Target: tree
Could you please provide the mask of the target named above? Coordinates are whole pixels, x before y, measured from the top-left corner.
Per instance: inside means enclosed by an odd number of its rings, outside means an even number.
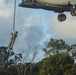
[[[20,62],[18,61],[19,60],[19,57],[16,55],[15,58],[17,61],[15,62],[20,65],[20,68],[19,69],[20,69],[20,74],[19,75],[21,74],[21,75],[28,75],[29,74],[29,70],[30,72],[32,71],[32,66],[33,66],[33,63],[36,56],[37,54],[37,47],[31,44],[27,44],[27,48],[26,49],[21,49],[21,52],[20,53],[18,53],[20,56],[22,55],[22,60],[20,60]],[[20,55],[20,54],[22,54]],[[17,68],[17,67],[16,68]]]
[[[3,71],[7,71],[7,73],[10,73],[11,71],[12,75],[15,75],[16,72],[16,75],[26,75],[27,73],[29,73],[29,70],[30,70],[30,73],[32,70],[33,63],[36,56],[37,55],[37,47],[32,45],[32,44],[27,44],[27,47],[26,50],[22,50],[22,52],[21,53],[18,53],[16,54],[12,50],[10,51],[7,50],[7,47],[4,47],[4,46],[0,47],[0,56],[2,57],[0,58],[0,68],[3,69]],[[14,73],[12,73],[12,70],[15,70]],[[12,56],[14,56],[14,59],[11,58]],[[10,59],[9,58],[10,58]],[[9,71],[10,70],[10,71]]]
[[[10,64],[10,60],[8,60],[12,55],[10,54],[12,53],[7,51],[7,47],[2,46],[1,48],[0,46],[0,69],[4,69],[6,66]]]
[[[72,44],[72,45],[66,43],[64,40],[60,39],[53,39],[51,38],[49,42],[47,44],[43,49],[43,52],[44,50],[45,54],[50,55],[54,55],[58,53],[66,53],[67,52],[72,58],[73,56],[74,61],[76,58],[76,44]]]
[[[3,71],[6,72],[11,75],[18,75],[18,74],[17,70],[15,66],[12,66],[8,67]]]
[[[37,54],[37,47],[32,45],[33,44],[27,44],[27,50],[24,51],[25,55],[24,53],[23,61],[24,65],[22,66],[24,66],[23,71],[24,69],[24,75],[28,74],[26,75],[28,75],[29,71],[27,74],[27,72],[30,67],[30,72],[33,64],[33,62]],[[32,59],[29,59],[30,58]],[[29,63],[28,64],[28,62],[29,62]]]
[[[66,48],[69,49],[69,46],[65,43],[66,42],[61,39],[57,40],[59,39],[52,39],[51,37],[50,42],[49,41],[45,48],[43,48],[43,52],[44,50],[44,49],[48,52],[54,54],[59,53],[61,51],[65,50]]]
[[[71,69],[74,62],[74,60],[66,53],[58,53],[60,54],[56,54],[52,56],[46,58],[45,61],[44,61],[42,66],[40,70],[40,74],[38,75],[42,75],[44,72],[44,75],[49,75],[47,74],[52,75],[63,75],[66,71]]]
[[[7,60],[7,51],[6,50],[7,48],[3,46],[1,47],[0,48],[0,69],[3,69],[5,65],[5,61]],[[5,57],[6,55],[6,59]]]

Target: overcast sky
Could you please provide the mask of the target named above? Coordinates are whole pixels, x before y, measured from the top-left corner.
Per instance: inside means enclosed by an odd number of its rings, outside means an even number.
[[[53,13],[53,12],[40,9],[36,10],[38,9],[31,9],[18,7],[18,4],[22,1],[20,0],[17,1],[16,20],[16,24],[15,28],[18,32],[18,36],[15,43],[14,48],[15,49],[23,48],[24,50],[26,43],[29,43],[41,46],[44,41],[50,41],[48,40],[52,37],[53,38],[61,38],[65,40],[66,40],[66,42],[72,43],[76,43],[76,17],[72,17],[69,13],[64,13],[68,16],[67,17],[66,21],[62,22],[60,22],[57,20],[57,16],[58,14]],[[10,41],[13,24],[13,5],[14,1],[10,0],[0,0],[0,46],[8,46],[9,41]],[[41,53],[39,52],[40,53],[40,57],[43,57]]]

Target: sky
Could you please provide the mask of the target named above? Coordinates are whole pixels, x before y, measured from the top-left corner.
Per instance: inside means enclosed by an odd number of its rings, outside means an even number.
[[[68,43],[76,43],[76,17],[72,17],[69,12],[67,13],[66,11],[65,13],[67,17],[67,19],[63,22],[59,22],[57,18],[57,16],[58,14],[51,11],[44,10],[40,9],[32,9],[19,7],[18,5],[21,1],[22,0],[17,0],[16,13],[16,18],[15,23],[16,27],[15,25],[15,30],[18,31],[18,36],[15,43],[14,48],[14,50],[23,49],[25,49],[25,45],[28,43],[30,43],[34,45],[38,45],[41,49],[42,48],[42,47],[44,43],[45,42],[47,42],[51,39],[49,38],[54,38],[63,39]],[[11,0],[0,0],[0,46],[8,46],[8,44],[10,40],[11,36],[11,32],[13,31],[13,16],[14,0],[13,1]],[[37,60],[39,60],[44,57],[43,54],[43,53],[40,48],[39,51],[36,61]]]

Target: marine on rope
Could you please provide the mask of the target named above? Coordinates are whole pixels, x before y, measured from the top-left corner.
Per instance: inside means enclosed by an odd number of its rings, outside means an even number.
[[[12,35],[8,46],[8,51],[12,50],[13,48],[13,46],[17,37],[18,32],[16,31],[15,31],[10,34]]]
[[[8,51],[12,50],[13,48],[13,46],[17,37],[18,32],[16,31],[15,30],[15,20],[16,8],[16,0],[15,0],[14,7],[14,11],[13,24],[13,33],[12,31],[10,41],[8,47]]]

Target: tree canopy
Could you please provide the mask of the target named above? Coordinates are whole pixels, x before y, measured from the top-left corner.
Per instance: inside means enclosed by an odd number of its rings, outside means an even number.
[[[29,49],[28,52],[25,52],[25,57],[26,59],[23,60],[25,61],[24,63],[22,62],[21,62],[19,64],[18,60],[19,61],[19,59],[24,59],[23,58],[22,54],[19,54],[15,55],[15,59],[14,59],[14,64],[10,63],[12,65],[8,65],[4,70],[0,71],[0,75],[76,75],[76,63],[74,62],[76,58],[75,59],[76,55],[76,44],[72,44],[72,45],[66,43],[64,40],[60,39],[53,39],[51,38],[47,45],[42,49],[48,56],[47,56],[40,61],[36,63],[31,62],[34,60],[34,59],[36,55],[36,48],[34,48],[30,46],[29,45]],[[9,60],[8,60],[10,56],[14,55],[14,54],[13,52],[7,53],[9,52],[5,51],[5,55],[8,54],[8,55],[7,59],[4,60],[5,64],[7,64],[6,61],[9,61]],[[34,51],[32,60],[29,62],[28,62],[25,60],[28,59],[28,57],[31,51]],[[10,62],[12,62],[12,60],[10,60]],[[2,63],[1,60],[0,63]],[[0,54],[2,53],[1,51]],[[18,62],[18,63],[15,63],[16,62]],[[22,60],[20,60],[20,61],[22,61]]]

